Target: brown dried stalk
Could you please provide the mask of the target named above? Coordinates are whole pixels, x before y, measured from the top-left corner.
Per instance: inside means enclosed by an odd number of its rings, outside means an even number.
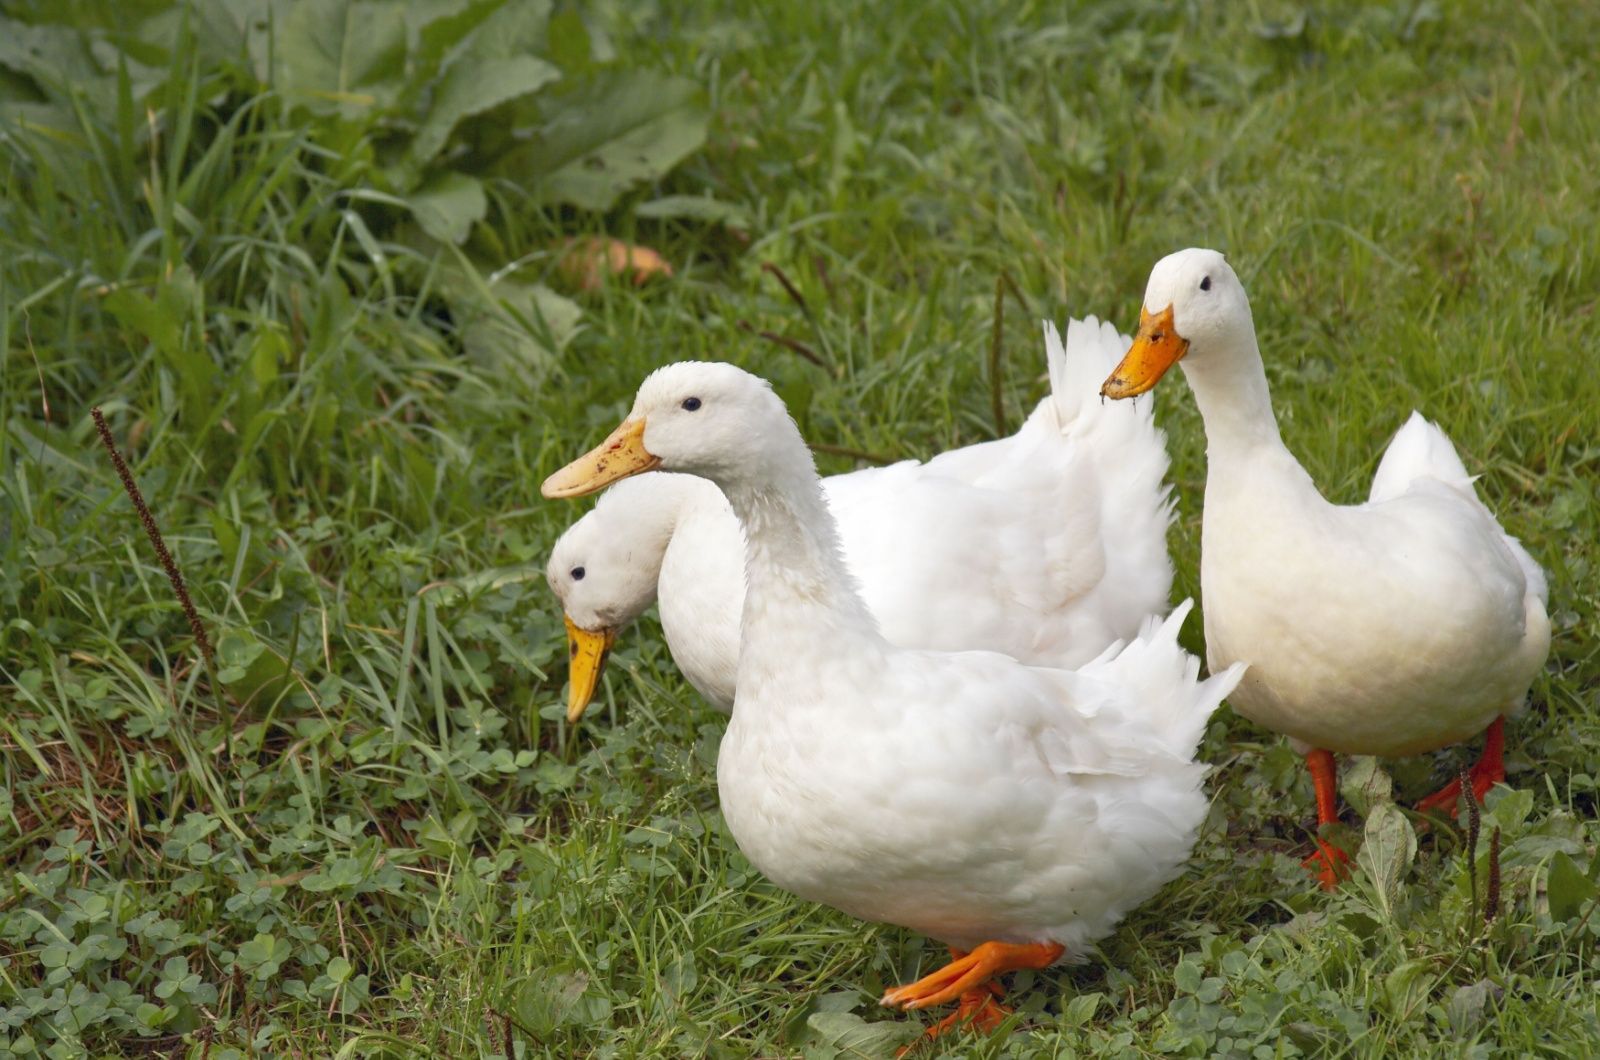
[[[833,359],[833,354],[826,336],[810,306],[800,291],[779,266],[770,262],[763,262],[760,269],[774,277],[799,309],[811,328],[814,338],[822,350],[823,356],[819,357],[813,354],[807,359],[815,359],[816,364],[830,371],[828,362]],[[787,341],[776,338],[769,333],[762,332],[763,337],[771,338],[793,349],[797,352],[802,352]]]
[[[764,271],[774,276],[803,314],[809,318],[811,314],[810,309],[805,299],[798,289],[779,266],[771,262],[763,262],[760,267]]]
[[[194,637],[200,647],[208,666],[214,665],[214,652],[177,564],[165,544],[162,534],[139,489],[123,456],[117,448],[107,423],[99,407],[93,407],[91,414],[103,443],[182,607]]]
[[[1466,805],[1468,821],[1468,829],[1466,855],[1468,865],[1471,900],[1471,908],[1475,918],[1479,905],[1478,886],[1476,872],[1476,848],[1480,831],[1480,816],[1476,800],[1472,795],[1471,779],[1467,768],[1463,766],[1459,773],[1459,783],[1462,790],[1468,794]]]
[[[747,319],[738,322],[740,329],[794,352],[813,364],[826,370],[827,364],[817,353],[798,340],[771,331],[756,329]]]
[[[1484,914],[1484,922],[1486,926],[1492,923],[1498,915],[1501,884],[1500,857],[1501,835],[1500,827],[1496,827],[1491,834],[1489,853],[1488,880],[1487,884]]]

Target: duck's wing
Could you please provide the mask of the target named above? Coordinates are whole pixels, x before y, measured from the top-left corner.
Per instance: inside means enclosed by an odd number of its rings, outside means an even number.
[[[1125,644],[1114,646],[1079,670],[1043,670],[1062,688],[1076,715],[1086,719],[1106,754],[1125,757],[1131,754],[1147,762],[1162,760],[1192,760],[1210,717],[1241,679],[1246,667],[1240,663],[1202,680],[1199,676],[1200,661],[1179,645],[1178,633],[1194,602],[1187,599],[1164,619],[1149,618],[1140,634]]]
[[[1199,676],[1199,660],[1180,647],[1176,635],[1193,602],[1186,602],[1164,621],[1152,619],[1140,636],[1111,648],[1078,670],[1021,666],[995,653],[898,653],[891,662],[900,670],[892,681],[905,692],[904,701],[919,704],[916,716],[929,727],[945,735],[966,761],[977,763],[985,775],[1000,767],[983,756],[999,752],[1016,780],[1097,776],[1135,777],[1156,774],[1165,775],[1190,764],[1210,716],[1243,675],[1243,664],[1203,680]]]

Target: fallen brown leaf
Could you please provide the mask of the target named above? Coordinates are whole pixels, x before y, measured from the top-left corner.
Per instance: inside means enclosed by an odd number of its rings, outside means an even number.
[[[673,269],[660,253],[648,247],[626,243],[617,239],[595,236],[566,240],[557,268],[567,281],[579,290],[587,292],[599,289],[607,276],[623,276],[639,287],[657,276],[672,277]]]

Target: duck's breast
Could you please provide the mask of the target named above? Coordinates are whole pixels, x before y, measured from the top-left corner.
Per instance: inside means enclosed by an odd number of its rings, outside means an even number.
[[[1525,662],[1526,578],[1493,520],[1480,506],[1445,487],[1421,489],[1381,503],[1341,508],[1266,489],[1232,497],[1208,487],[1202,554],[1202,589],[1208,652],[1213,669],[1238,660],[1251,667],[1231,699],[1237,710],[1260,724],[1318,747],[1346,753],[1406,755],[1458,742],[1477,733],[1525,692],[1532,676]]]

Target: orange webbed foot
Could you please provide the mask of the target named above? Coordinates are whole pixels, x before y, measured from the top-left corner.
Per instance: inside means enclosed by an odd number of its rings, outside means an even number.
[[[1012,1010],[998,1003],[995,998],[1003,996],[1003,989],[997,984],[991,982],[959,995],[957,1011],[928,1027],[917,1040],[897,1050],[896,1057],[902,1057],[922,1044],[955,1030],[966,1029],[989,1035],[1001,1025]]]
[[[881,1004],[909,1009],[918,1009],[955,1000],[967,993],[983,990],[992,978],[1014,970],[1046,968],[1064,953],[1064,947],[1051,943],[1017,944],[985,942],[969,953],[954,957],[948,964],[916,982],[888,990],[881,1000]]]
[[[1315,840],[1318,850],[1302,861],[1302,866],[1310,870],[1324,890],[1331,891],[1336,890],[1341,879],[1348,875],[1350,859],[1348,854],[1341,848],[1319,837]]]

